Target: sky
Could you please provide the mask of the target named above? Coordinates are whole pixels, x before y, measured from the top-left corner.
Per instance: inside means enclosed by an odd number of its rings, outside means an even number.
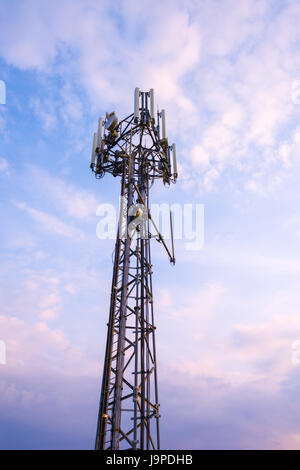
[[[152,190],[153,203],[204,204],[204,246],[198,251],[186,250],[186,240],[176,240],[176,266],[171,266],[160,246],[154,245],[152,254],[161,423],[161,445],[163,449],[300,449],[300,354],[300,305],[299,288],[300,266],[300,53],[300,0],[202,0],[123,1],[69,0],[0,0],[0,83],[6,87],[6,101],[0,105],[0,206],[1,213],[0,248],[0,345],[6,345],[6,360],[0,363],[0,449],[92,449],[94,445],[108,314],[114,240],[96,238],[96,228],[100,218],[95,214],[99,204],[118,204],[119,182],[109,175],[96,181],[89,168],[93,133],[99,117],[115,110],[120,118],[133,112],[133,93],[136,86],[145,92],[154,87],[156,104],[166,109],[168,140],[176,142],[179,175],[177,184],[167,188],[157,181]]]

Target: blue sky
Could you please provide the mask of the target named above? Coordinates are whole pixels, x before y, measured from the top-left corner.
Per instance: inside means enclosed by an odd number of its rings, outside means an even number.
[[[155,310],[157,334],[163,448],[229,449],[300,448],[299,365],[292,362],[292,344],[300,338],[299,293],[300,243],[299,183],[300,177],[300,109],[293,85],[300,77],[299,34],[300,1],[210,0],[205,1],[117,2],[86,0],[0,1],[0,79],[6,83],[6,104],[0,105],[0,186],[1,190],[0,339],[7,344],[6,365],[0,364],[0,448],[93,448],[94,443],[108,311],[114,241],[96,238],[96,207],[102,203],[118,204],[119,182],[107,175],[98,182],[88,170],[93,136],[99,116],[114,109],[121,118],[133,112],[133,89],[155,89],[156,103],[167,111],[167,130],[170,141],[176,141],[179,164],[179,182],[168,189],[156,182],[152,194],[153,202],[200,203],[205,205],[205,242],[201,251],[187,252],[184,239],[176,242],[176,267],[171,266],[158,243],[153,246]]]

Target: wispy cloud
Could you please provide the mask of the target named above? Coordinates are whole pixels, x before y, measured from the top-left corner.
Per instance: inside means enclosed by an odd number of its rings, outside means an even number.
[[[97,206],[99,202],[91,191],[83,189],[73,184],[68,181],[53,175],[42,169],[35,167],[31,167],[29,171],[29,177],[36,190],[47,198],[48,201],[53,201],[58,209],[65,212],[65,216],[82,221],[90,221],[95,215]]]
[[[9,176],[9,174],[10,174],[8,161],[2,157],[0,157],[0,172],[4,173],[5,175]]]
[[[230,0],[197,4],[191,1],[181,2],[163,2],[157,5],[141,2],[144,8],[137,8],[136,2],[127,2],[126,7],[114,9],[106,2],[52,2],[42,7],[39,2],[32,0],[27,4],[26,13],[19,4],[12,17],[9,8],[2,5],[2,15],[5,20],[2,30],[0,52],[6,61],[18,67],[42,70],[51,75],[55,61],[61,56],[68,67],[60,65],[60,72],[65,82],[57,108],[66,120],[77,121],[82,115],[83,104],[70,83],[75,82],[84,88],[94,109],[117,104],[121,111],[132,104],[131,92],[135,85],[155,88],[161,105],[168,108],[168,126],[171,133],[181,134],[181,144],[184,170],[199,188],[210,191],[218,185],[227,168],[247,174],[244,187],[259,194],[267,177],[269,182],[265,186],[269,192],[280,186],[281,180],[269,160],[270,153],[278,153],[281,145],[281,132],[283,127],[293,129],[300,113],[291,100],[291,83],[296,77],[300,63],[294,53],[294,44],[300,33],[294,25],[294,19],[299,13],[299,4],[290,1],[278,13],[265,1],[248,0],[238,7]],[[32,101],[36,111],[42,118],[46,128],[51,128],[56,121],[55,113],[47,109],[46,102],[42,105],[39,100]],[[196,169],[200,168],[200,175],[190,170],[190,153]],[[258,180],[255,173],[263,167],[268,167]],[[28,20],[34,16],[34,22]]]
[[[51,234],[52,233],[76,240],[80,241],[84,239],[84,233],[79,229],[71,225],[64,222],[54,215],[46,213],[37,209],[30,207],[24,202],[16,202],[15,204],[18,208],[23,210],[29,214],[38,224],[41,228]]]
[[[35,98],[31,98],[31,102],[30,103],[32,108],[36,114],[38,118],[42,121],[44,129],[48,131],[54,128],[57,124],[57,118],[55,110],[55,104],[48,100],[43,101],[43,104],[41,101],[38,97],[33,97]]]

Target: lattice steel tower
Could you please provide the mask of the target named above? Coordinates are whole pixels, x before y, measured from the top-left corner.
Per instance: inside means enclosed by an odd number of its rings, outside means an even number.
[[[107,338],[95,448],[116,450],[121,449],[160,449],[159,410],[154,316],[153,309],[152,272],[150,241],[154,237],[164,246],[172,263],[175,263],[172,222],[172,217],[170,212],[172,247],[170,251],[151,216],[149,209],[150,188],[155,179],[162,179],[166,185],[177,180],[176,145],[169,146],[166,134],[165,110],[154,112],[154,91],[141,92],[136,87],[134,95],[134,112],[119,122],[115,112],[106,113],[106,119],[100,118],[98,132],[94,134],[91,168],[97,178],[102,178],[106,172],[121,178],[120,217],[114,255],[114,262]],[[150,234],[150,220],[156,233]]]

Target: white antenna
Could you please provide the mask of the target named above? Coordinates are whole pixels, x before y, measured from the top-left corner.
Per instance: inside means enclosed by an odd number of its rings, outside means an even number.
[[[103,118],[101,117],[99,118],[98,131],[98,142],[97,147],[98,145],[100,151],[102,144],[102,134],[103,122]]]
[[[166,139],[166,123],[165,114],[165,110],[163,110],[161,111],[162,125],[162,139]]]
[[[93,146],[92,150],[91,163],[91,167],[92,169],[95,163],[95,152],[97,144],[97,133],[94,133]]]
[[[140,96],[139,88],[136,87],[135,89],[134,96],[134,116],[135,120],[138,120],[139,118],[139,94]]]
[[[174,179],[176,180],[178,175],[177,170],[177,166],[176,149],[176,145],[174,142],[172,145],[173,161],[173,167]]]
[[[154,89],[152,89],[154,88],[150,89],[150,111],[151,117],[155,122],[155,118],[154,101]]]

